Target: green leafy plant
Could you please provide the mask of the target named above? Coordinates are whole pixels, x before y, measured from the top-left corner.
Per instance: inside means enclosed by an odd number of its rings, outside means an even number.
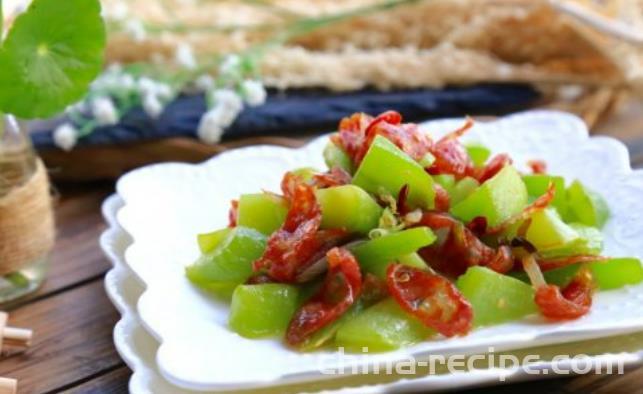
[[[104,50],[106,43],[105,27],[100,13],[101,9],[99,0],[34,0],[26,11],[16,18],[0,47],[0,112],[7,113],[26,119],[48,117],[60,112],[70,104],[79,100],[87,93],[88,87],[101,70],[104,60]],[[2,16],[0,12],[0,33],[2,30]]]

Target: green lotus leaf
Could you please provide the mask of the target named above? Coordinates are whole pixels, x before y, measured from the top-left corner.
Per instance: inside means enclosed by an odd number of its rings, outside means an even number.
[[[51,116],[61,111],[68,105],[79,100],[86,94],[89,84],[100,72],[104,59],[104,50],[106,43],[105,27],[101,17],[99,0],[34,0],[28,9],[16,19],[0,49],[0,111],[24,118],[39,118]]]

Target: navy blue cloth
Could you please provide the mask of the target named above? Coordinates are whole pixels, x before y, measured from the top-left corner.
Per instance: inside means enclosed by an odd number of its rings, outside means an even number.
[[[254,136],[293,136],[335,129],[340,119],[355,112],[364,112],[375,115],[388,110],[395,110],[401,113],[406,121],[415,121],[443,117],[483,114],[488,115],[498,115],[526,108],[534,104],[539,98],[538,92],[528,85],[516,84],[485,84],[467,87],[449,87],[442,89],[403,90],[384,92],[370,90],[342,93],[332,93],[321,90],[299,90],[283,92],[271,92],[265,105],[252,108],[246,108],[224,135],[224,141]],[[179,136],[195,136],[199,120],[206,109],[203,95],[181,96],[169,105],[159,119],[151,120],[141,109],[136,109],[127,114],[118,125],[99,128],[79,142],[80,146],[121,144]],[[54,147],[51,131],[46,126],[32,134],[34,143],[39,150]]]

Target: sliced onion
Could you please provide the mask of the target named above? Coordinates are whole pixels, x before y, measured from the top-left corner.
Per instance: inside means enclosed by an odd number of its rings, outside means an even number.
[[[535,290],[547,284],[545,280],[541,270],[533,254],[530,253],[522,259],[523,267],[530,280]]]
[[[308,282],[320,275],[326,272],[328,268],[328,261],[325,255],[306,267],[306,268],[296,275],[295,280],[298,283],[303,283]],[[353,241],[341,246],[350,250],[350,248],[364,242],[364,240],[356,240],[358,241]]]

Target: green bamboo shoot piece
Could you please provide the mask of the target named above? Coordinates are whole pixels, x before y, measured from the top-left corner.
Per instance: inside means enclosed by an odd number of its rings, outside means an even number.
[[[465,147],[469,156],[471,159],[475,167],[483,167],[486,162],[490,156],[491,152],[488,148],[483,145],[476,143],[472,143],[470,144],[466,144]]]
[[[435,241],[436,237],[432,231],[427,227],[419,227],[392,233],[358,244],[350,249],[358,261],[363,270],[373,274],[381,278],[385,278],[387,268],[389,264],[394,262],[401,258],[415,252],[421,248],[430,245]]]
[[[474,312],[474,326],[487,326],[520,319],[539,310],[533,301],[534,291],[530,285],[511,277],[497,273],[487,268],[475,266],[468,269],[466,273],[458,278],[457,286],[461,293],[472,305]]]
[[[351,320],[361,312],[364,308],[363,303],[358,300],[338,319],[322,328],[306,339],[304,341],[298,348],[301,351],[311,351],[319,348],[331,342],[335,337],[337,332],[342,325]]]
[[[640,260],[636,258],[613,258],[603,262],[599,261],[590,263],[590,268],[593,274],[594,279],[596,283],[601,290],[607,290],[616,289],[628,285],[634,285],[643,282],[643,267]]]
[[[396,260],[401,264],[402,264],[423,270],[428,270],[428,266],[424,259],[416,252],[401,256]]]
[[[459,203],[465,199],[470,195],[480,186],[479,182],[475,179],[467,176],[457,182],[454,186],[450,194],[450,201],[451,207]]]
[[[197,235],[197,240],[201,253],[205,254],[210,252],[216,248],[220,243],[229,233],[231,230],[231,228],[226,228],[218,230],[211,232]]]
[[[536,199],[541,196],[546,192],[551,181],[555,187],[555,193],[551,205],[557,209],[561,217],[565,217],[567,209],[567,203],[564,177],[541,174],[533,174],[531,175],[524,175],[522,179],[525,183],[530,200]]]
[[[323,155],[325,162],[329,169],[336,167],[341,168],[350,174],[354,174],[354,166],[352,160],[344,150],[340,147],[336,145],[330,140],[324,149]]]
[[[288,211],[288,203],[283,197],[269,193],[261,193],[257,194],[243,194],[239,199],[237,223],[240,226],[251,228],[256,230],[266,235],[269,235],[282,226]]]
[[[594,280],[597,286],[601,290],[608,290],[620,288],[626,285],[635,285],[643,282],[643,267],[640,260],[636,258],[612,258],[605,261],[599,261],[587,263],[593,275]],[[583,264],[575,264],[564,267],[544,272],[544,277],[547,283],[556,285],[564,288],[573,278]],[[516,278],[528,283],[529,279],[524,272],[519,272],[511,275]]]
[[[348,320],[340,326],[336,333],[335,342],[337,346],[343,347],[349,351],[362,352],[364,347],[370,352],[377,352],[388,351],[423,341],[436,333],[425,326],[416,318],[402,310],[395,300],[388,298],[368,308],[350,320]]]
[[[432,176],[434,182],[438,184],[444,188],[450,196],[453,192],[454,187],[456,186],[456,181],[454,176],[450,174],[438,174],[440,175],[436,175]]]
[[[536,212],[531,217],[531,223],[528,228],[525,237],[538,251],[544,253],[550,251],[569,247],[580,240],[578,232],[564,222],[554,208],[547,208]]]
[[[291,171],[293,174],[301,178],[303,181],[308,182],[312,181],[314,175],[320,173],[320,171],[315,168],[311,167],[301,167]]]
[[[321,227],[324,229],[344,229],[350,232],[365,235],[372,229],[378,226],[379,220],[382,213],[382,209],[374,199],[366,192],[360,188],[354,185],[344,185],[318,190],[316,192],[316,196],[322,210],[322,220]]]
[[[566,220],[572,222],[579,222],[588,226],[602,228],[609,217],[609,209],[604,199],[599,195],[589,190],[579,181],[574,181],[567,190],[567,204],[568,208]]]
[[[431,176],[427,174],[422,166],[387,139],[377,135],[352,179],[354,184],[375,195],[389,194],[396,198],[404,185],[408,185],[409,193],[407,201],[411,207],[417,207],[429,209],[434,208],[434,196],[433,181]]]
[[[236,287],[232,296],[229,319],[229,325],[232,330],[245,337],[254,338],[283,335],[289,323],[298,306],[299,294],[297,287],[283,284],[257,284],[255,285],[240,285]]]
[[[462,221],[468,222],[478,216],[485,217],[489,226],[495,226],[514,215],[522,211],[527,205],[528,199],[526,187],[519,174],[513,166],[506,166],[496,175],[482,184],[463,200],[452,207],[451,213]]]
[[[253,229],[238,226],[230,230],[226,237],[211,251],[202,255],[196,262],[186,268],[186,274],[189,280],[198,286],[206,290],[216,290],[222,287],[227,288],[245,282],[252,273],[252,263],[262,255],[266,244],[266,236]]]
[[[578,234],[578,238],[559,247],[540,251],[541,256],[544,258],[552,258],[579,255],[598,255],[601,253],[603,246],[603,234],[596,228],[577,223],[572,223],[568,226]]]

